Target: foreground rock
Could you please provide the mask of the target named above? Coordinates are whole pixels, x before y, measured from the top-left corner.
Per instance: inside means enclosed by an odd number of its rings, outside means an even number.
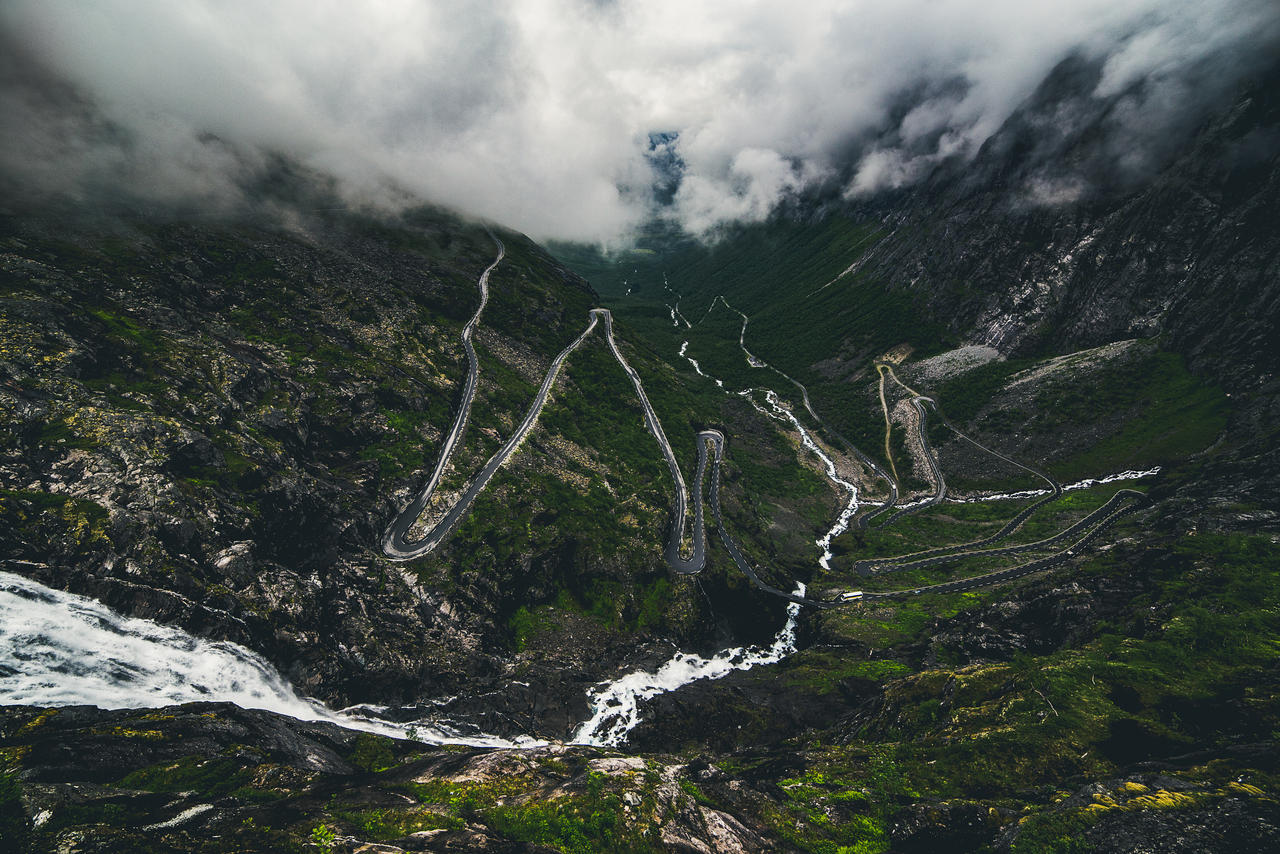
[[[609,751],[556,744],[524,751],[431,746],[364,734],[326,724],[313,724],[224,704],[191,704],[152,711],[106,711],[86,706],[49,710],[26,707],[0,708],[0,751],[22,770],[3,778],[0,824],[15,850],[83,852],[188,852],[314,850],[338,852],[616,850],[669,850],[694,852],[775,851],[779,843],[732,807],[710,807],[682,763],[626,756]]]

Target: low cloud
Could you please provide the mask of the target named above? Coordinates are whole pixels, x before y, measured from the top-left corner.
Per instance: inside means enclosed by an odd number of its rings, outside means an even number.
[[[384,0],[374,3],[123,0],[8,0],[1,9],[4,132],[0,160],[11,187],[86,199],[110,190],[215,209],[244,202],[239,195],[277,152],[332,178],[335,189],[353,202],[394,206],[410,194],[509,224],[540,238],[619,241],[656,212],[676,219],[702,233],[730,221],[762,219],[779,203],[821,182],[855,196],[911,184],[947,157],[970,157],[1065,57],[1090,56],[1102,70],[1093,97],[1118,100],[1111,122],[1117,156],[1138,172],[1157,162],[1168,133],[1275,50],[1280,20],[1273,0],[897,0],[814,0],[806,4],[720,0],[689,4],[665,0]],[[1043,204],[1078,192],[1071,176],[1051,176],[1032,191]]]
[[[707,233],[728,222],[758,221],[767,217],[780,200],[797,193],[824,177],[824,171],[807,161],[791,162],[772,149],[745,148],[735,154],[723,175],[711,177],[695,173],[684,176],[668,213],[692,233]]]

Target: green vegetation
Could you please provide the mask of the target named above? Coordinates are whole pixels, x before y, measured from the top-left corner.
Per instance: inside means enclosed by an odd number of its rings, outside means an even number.
[[[626,582],[608,578],[592,578],[576,582],[566,579],[551,603],[530,608],[522,604],[506,622],[513,648],[519,653],[539,644],[555,644],[565,615],[570,614],[589,618],[595,626],[616,631],[633,632],[666,626],[677,603],[678,592],[667,577],[659,575],[655,577],[644,576]]]
[[[834,640],[864,645],[872,649],[883,649],[920,640],[925,630],[938,620],[953,617],[966,609],[996,597],[991,591],[980,590],[956,594],[912,596],[878,604],[874,611],[861,607],[832,609],[821,616],[824,634]],[[813,681],[825,679],[820,670],[803,678]]]
[[[803,850],[821,852],[853,844],[880,851],[877,833],[900,802],[968,799],[984,803],[1023,804],[1029,817],[1015,850],[1087,851],[1079,835],[1113,811],[1179,809],[1232,797],[1258,797],[1280,783],[1271,773],[1242,764],[1195,767],[1177,773],[1190,793],[1158,791],[1134,782],[1081,807],[1063,808],[1058,788],[1073,781],[1113,777],[1133,763],[1187,752],[1192,747],[1270,738],[1280,724],[1274,675],[1280,656],[1280,554],[1267,536],[1193,533],[1167,537],[1146,549],[1122,546],[1090,559],[1079,573],[1127,578],[1143,590],[1119,616],[1098,623],[1083,639],[1045,654],[963,666],[906,667],[886,661],[884,710],[863,725],[845,747],[810,744],[804,774],[782,784],[788,799],[785,811],[765,818]],[[950,616],[972,606],[975,597],[964,595],[894,602],[890,614],[849,611],[823,615],[826,630],[875,646],[926,637],[933,616]],[[792,683],[822,690],[824,671],[832,682],[846,676],[848,657],[814,650],[794,657]],[[1228,789],[1229,783],[1242,777],[1249,788]],[[842,797],[857,809],[836,808]]]
[[[811,769],[799,777],[778,781],[785,797],[781,807],[767,811],[764,818],[779,835],[802,850],[823,854],[841,854],[846,851],[861,854],[877,854],[888,850],[888,827],[899,801],[919,796],[910,786],[892,747],[876,746],[859,756],[859,773],[848,776]]]
[[[855,604],[809,616],[813,645],[768,674],[796,706],[783,712],[742,691],[717,709],[729,722],[717,747],[754,749],[706,759],[754,772],[745,794],[730,795],[717,774],[589,773],[576,749],[485,780],[426,779],[426,767],[447,774],[457,756],[371,735],[330,735],[329,746],[361,772],[347,776],[286,765],[264,745],[240,745],[118,772],[101,802],[65,803],[39,832],[29,829],[16,772],[0,772],[0,838],[46,842],[68,827],[106,835],[143,826],[133,805],[183,791],[244,815],[244,838],[287,838],[276,850],[332,850],[340,834],[374,841],[478,825],[507,840],[570,852],[659,850],[658,829],[675,811],[722,805],[807,852],[881,852],[906,808],[974,808],[977,824],[1022,822],[1015,850],[1082,850],[1082,835],[1119,815],[1273,796],[1280,780],[1232,747],[1274,740],[1279,729],[1280,567],[1273,538],[1174,528],[1142,532],[1131,520],[1117,527],[1110,547],[1052,575],[1052,597],[1033,586]],[[333,251],[230,229],[160,229],[87,248],[52,243],[29,253],[58,276],[8,285],[25,337],[4,355],[34,414],[3,429],[34,470],[124,472],[156,487],[150,513],[109,513],[100,504],[36,490],[0,490],[0,536],[13,556],[63,568],[124,567],[227,612],[258,638],[277,628],[278,656],[313,629],[294,614],[335,608],[289,590],[290,571],[352,597],[331,642],[381,627],[357,614],[397,580],[375,557],[379,512],[428,468],[454,414],[463,358],[457,335],[476,305],[475,276],[494,256],[485,231],[423,212],[404,228],[364,222]],[[688,477],[694,470],[696,430],[719,426],[730,437],[722,483],[725,523],[772,580],[804,576],[817,590],[914,586],[1004,565],[998,560],[864,581],[847,573],[851,561],[978,539],[994,531],[1027,502],[938,506],[880,529],[840,537],[835,571],[813,579],[814,533],[830,522],[837,497],[821,475],[803,464],[791,435],[676,357],[680,342],[732,391],[765,384],[799,404],[782,375],[748,366],[737,342],[742,318],[711,298],[722,292],[751,317],[747,348],[810,386],[815,407],[868,452],[883,446],[873,359],[902,344],[918,359],[954,343],[944,325],[923,321],[914,299],[858,272],[839,275],[880,239],[879,226],[833,217],[823,224],[775,222],[734,230],[717,246],[682,245],[662,256],[641,251],[609,266],[579,255],[617,310],[619,346],[641,377]],[[597,335],[571,358],[528,445],[499,474],[444,550],[415,564],[425,584],[446,592],[488,650],[508,639],[522,667],[546,667],[571,635],[579,650],[635,637],[704,637],[736,614],[745,583],[717,547],[697,581],[669,576],[661,558],[672,485],[626,375]],[[1228,420],[1227,396],[1191,375],[1182,360],[1145,341],[1094,362],[1084,355],[1011,392],[1009,380],[1044,361],[995,362],[934,389],[952,420],[1039,450],[1065,435],[1074,442],[1051,463],[1061,479],[1182,460],[1215,442]],[[496,269],[478,348],[483,369],[472,425],[448,484],[461,486],[524,415],[543,366],[584,327],[594,296],[521,237],[504,233],[508,259]],[[424,639],[412,614],[351,654],[382,686],[483,666],[438,662],[454,652]],[[1008,543],[1030,542],[1055,533],[1104,503],[1120,484],[1072,493],[1037,512]],[[161,720],[121,717],[87,735],[166,757],[188,744]],[[1139,780],[1108,784],[1091,802],[1063,791],[1195,750],[1230,757],[1168,771],[1187,791]],[[229,542],[250,542],[270,593],[215,569],[210,556]],[[776,731],[778,718],[811,702],[833,710],[833,730]],[[3,760],[20,764],[32,736],[58,718],[42,715],[10,729]],[[695,328],[671,325],[664,270]],[[673,730],[687,767],[714,750]],[[378,252],[378,273],[348,262],[364,241]],[[354,547],[361,555],[349,577],[332,574]],[[907,444],[899,427],[889,440],[901,469]],[[353,692],[343,670],[323,690]]]
[[[568,362],[530,440],[531,451],[517,454],[482,494],[447,546],[467,556],[467,570],[498,576],[507,573],[520,554],[544,554],[554,538],[576,544],[568,556],[576,562],[584,545],[627,568],[576,577],[562,564],[550,578],[531,577],[524,568],[514,582],[536,591],[506,618],[512,646],[519,651],[558,624],[551,609],[585,615],[612,632],[657,629],[685,610],[672,607],[689,589],[670,580],[661,558],[673,485],[654,438],[648,431],[632,384],[601,336],[588,339]],[[780,506],[801,510],[816,528],[827,518],[830,488],[818,475],[797,465],[796,451],[781,434],[764,425],[746,403],[715,390],[700,396],[689,393],[662,365],[631,345],[626,329],[618,329],[619,345],[642,379],[689,476],[695,469],[695,432],[709,424],[746,423],[750,441],[733,445],[725,487],[742,494],[752,517],[743,526],[748,540],[762,535]],[[541,473],[547,466],[557,471],[556,478]],[[727,503],[730,513],[739,506],[731,498]]]
[[[154,330],[147,328],[118,309],[98,308],[90,308],[87,313],[99,320],[106,328],[107,336],[115,341],[132,346],[144,353],[154,353],[161,350],[164,345],[164,338]]]
[[[562,276],[544,250],[521,235],[505,232],[500,234],[506,248],[504,260],[491,275],[490,300],[483,317],[484,326],[506,340],[526,342],[534,351],[549,357],[563,349],[577,336],[589,321],[588,312],[598,304],[594,292],[577,282]]]
[[[117,785],[123,788],[162,792],[196,791],[206,796],[214,797],[233,793],[246,787],[254,778],[253,770],[245,767],[241,758],[228,756],[204,759],[193,755],[170,763],[162,763],[134,771],[121,778]]]
[[[310,839],[312,843],[318,847],[321,852],[328,852],[332,850],[336,837],[332,829],[325,825],[321,824],[313,828],[310,834]]]
[[[993,794],[1053,780],[1075,773],[1107,774],[1118,765],[1166,752],[1183,752],[1201,727],[1215,728],[1212,709],[1242,687],[1261,702],[1253,726],[1272,728],[1278,709],[1252,682],[1258,669],[1275,665],[1279,651],[1271,639],[1278,625],[1274,605],[1280,602],[1276,552],[1257,537],[1208,537],[1179,541],[1159,565],[1149,566],[1159,587],[1142,599],[1163,604],[1162,628],[1151,636],[1135,635],[1138,625],[1108,626],[1083,647],[950,675],[957,681],[950,721],[928,721],[915,714],[904,714],[883,735],[911,733],[911,753],[925,765],[930,758],[937,764],[917,769],[920,781],[949,795]],[[915,697],[937,697],[933,676],[923,675],[918,682],[904,684],[894,699],[906,709]],[[935,738],[960,722],[971,738],[948,746]],[[997,713],[1014,725],[1011,729],[994,726]],[[1246,721],[1220,720],[1216,725],[1237,726]]]
[[[910,554],[934,548],[963,544],[992,535],[1035,498],[1009,501],[944,504],[917,511],[884,528],[850,532],[842,536],[833,550],[840,558],[833,578],[846,585],[873,591],[912,588],[988,572],[1007,566],[1015,566],[1068,547],[1074,539],[1070,538],[1043,550],[1035,550],[1003,556],[969,558],[937,568],[909,571],[891,571],[866,579],[839,575],[840,568],[851,566],[853,561]],[[1005,538],[982,548],[996,548],[1037,542],[1054,537],[1111,500],[1119,489],[1146,490],[1143,482],[1112,483],[1066,492],[1056,500],[1040,507],[1014,532]]]
[[[607,297],[621,296],[628,286],[648,296],[662,298],[661,283],[665,273],[672,289],[685,297],[684,312],[692,321],[701,316],[717,293],[736,294],[750,301],[769,297],[783,281],[812,283],[815,289],[834,279],[881,237],[878,225],[861,223],[834,216],[819,223],[802,223],[778,219],[765,223],[732,227],[710,245],[690,240],[665,242],[655,254],[638,253],[621,257],[613,264],[592,259],[589,253],[568,246],[555,249],[571,268],[581,269],[595,287]]]
[[[679,783],[681,790],[692,798],[696,802],[704,806],[714,807],[716,805],[697,784],[692,781],[685,779],[681,779]]]
[[[87,554],[111,544],[110,515],[104,507],[90,500],[74,498],[67,495],[30,490],[0,490],[0,538],[23,548],[29,559],[38,559],[51,553]]]
[[[664,504],[670,478],[655,439],[646,428],[641,407],[628,377],[609,351],[601,336],[580,348],[570,360],[566,373],[573,389],[564,394],[558,390],[543,412],[541,422],[547,431],[569,440],[589,454],[606,455],[611,464],[601,474],[621,486],[624,481],[647,503]]]
[[[1257,786],[1233,780],[1225,781],[1212,779],[1221,775],[1210,768],[1200,768],[1198,776],[1203,779],[1202,787],[1188,791],[1173,791],[1158,789],[1136,781],[1126,781],[1111,792],[1094,794],[1088,804],[1037,811],[1025,818],[1017,840],[1011,848],[1016,852],[1054,852],[1058,854],[1073,854],[1095,850],[1082,836],[1104,820],[1125,814],[1149,811],[1173,811],[1214,808],[1227,798],[1271,800],[1270,794]]]
[[[1176,463],[1209,447],[1221,434],[1227,424],[1228,402],[1221,388],[1207,384],[1189,373],[1180,355],[1157,351],[1147,357],[1111,365],[1086,388],[1047,387],[1037,398],[1038,413],[1030,426],[1035,432],[1050,433],[1118,414],[1124,419],[1120,430],[1071,460],[1054,465],[1055,474],[1066,477],[1130,467]]]
[[[1008,382],[1016,374],[1035,365],[1037,361],[1029,359],[1010,359],[989,362],[967,371],[942,383],[936,390],[922,390],[935,396],[949,419],[958,425],[970,424],[978,413]]]
[[[860,680],[880,683],[915,672],[915,668],[901,661],[890,659],[870,659],[858,656],[847,649],[807,649],[789,657],[781,675],[787,684],[819,696],[839,690],[841,684],[847,680]]]
[[[550,620],[537,616],[522,604],[516,610],[508,621],[508,627],[515,650],[520,653],[525,650],[531,638],[545,629],[551,628],[552,624]]]
[[[330,811],[332,816],[339,821],[352,827],[362,839],[373,841],[391,840],[422,831],[441,829],[460,829],[465,822],[456,816],[424,810],[366,809],[362,810],[334,808]]]
[[[20,851],[26,843],[29,832],[28,822],[21,799],[21,788],[16,774],[9,770],[0,768],[0,841],[7,841]]]
[[[919,359],[953,344],[950,333],[927,317],[904,292],[890,290],[861,272],[840,275],[879,239],[877,226],[832,217],[819,224],[775,222],[731,229],[710,246],[665,235],[651,237],[642,250],[610,259],[578,247],[556,246],[559,256],[598,286],[617,316],[634,326],[678,372],[692,373],[676,354],[683,340],[706,372],[725,381],[730,390],[763,384],[790,395],[789,383],[775,373],[748,367],[737,343],[742,318],[714,299],[721,293],[751,318],[745,342],[753,353],[806,383],[817,411],[854,443],[877,458],[883,454],[883,424],[874,396],[873,358],[904,343]],[[1169,464],[1210,446],[1226,426],[1227,402],[1223,392],[1190,375],[1180,357],[1142,344],[1092,365],[1086,357],[1072,358],[1034,387],[1033,400],[1001,401],[1002,390],[1015,374],[1042,363],[1022,358],[985,364],[931,389],[952,421],[990,433],[1049,437],[1070,430],[1097,439],[1050,463],[1055,476],[1073,478],[1126,468]],[[677,299],[694,328],[672,325],[669,308]],[[895,430],[895,454],[905,454],[904,438]],[[1003,481],[1019,485],[1021,476],[1010,472]],[[942,426],[933,424],[935,440],[945,436]],[[963,475],[954,478],[957,485],[972,486]]]
[[[386,479],[404,477],[415,474],[421,476],[434,462],[427,452],[434,450],[433,444],[422,435],[421,428],[430,421],[425,413],[384,410],[382,414],[394,435],[392,441],[373,444],[361,449],[358,455],[360,459],[377,461],[381,476]]]
[[[896,345],[909,344],[921,355],[946,349],[952,338],[942,325],[929,321],[911,298],[861,274],[841,275],[880,239],[879,226],[832,216],[819,223],[777,221],[733,228],[710,246],[694,242],[663,242],[656,254],[629,255],[612,265],[578,247],[557,247],[560,258],[592,280],[616,315],[632,324],[672,363],[682,340],[690,340],[690,354],[704,363],[704,370],[734,386],[763,382],[789,395],[789,383],[774,373],[748,369],[737,343],[742,319],[719,304],[707,315],[716,295],[725,295],[736,309],[750,316],[746,345],[757,356],[807,384],[818,412],[853,441],[866,449],[876,449],[875,431],[884,429],[878,413],[868,410],[856,380],[872,373],[872,359]],[[695,326],[674,328],[664,303],[673,304],[679,293],[682,312]],[[673,292],[664,291],[664,275]]]
[[[392,225],[373,218],[353,217],[348,221],[353,230],[377,246],[389,246],[426,265],[433,275],[459,289],[474,288],[476,275],[494,255],[494,245],[483,229],[458,217],[449,211],[425,207],[418,210],[405,212],[403,225]],[[460,305],[458,314],[449,316],[454,320],[465,321],[464,310]]]
[[[1225,428],[1230,405],[1223,390],[1192,375],[1179,355],[1159,350],[1145,341],[1112,358],[1091,364],[1085,355],[1067,358],[1064,364],[1019,392],[1004,390],[1014,375],[1044,363],[1025,360],[987,363],[942,384],[935,394],[946,414],[957,426],[973,425],[989,435],[1029,435],[1034,442],[1071,433],[1097,437],[1089,444],[1048,462],[1050,472],[1064,481],[1123,469],[1175,464],[1212,445]],[[946,438],[946,429],[936,424],[931,432],[935,440]]]
[[[5,489],[0,491],[0,512],[10,512],[22,518],[27,514],[34,513],[53,512],[65,519],[72,520],[77,524],[100,528],[109,516],[105,508],[90,500],[71,497],[61,494],[30,490],[13,490]]]
[[[352,765],[366,772],[380,772],[392,767],[395,762],[395,758],[390,746],[390,740],[384,737],[366,733],[362,733],[356,738],[354,748],[350,758]]]
[[[616,796],[611,795],[585,805],[572,798],[558,799],[542,803],[494,807],[485,814],[486,821],[500,834],[516,841],[549,846],[569,854],[592,854],[599,851],[638,852],[659,851],[660,847],[644,840],[628,839],[619,819],[621,801]]]
[[[646,431],[629,382],[599,342],[591,342],[575,355],[530,441],[531,449],[517,454],[480,497],[449,543],[451,549],[466,551],[473,566],[505,566],[521,554],[545,552],[558,540],[591,545],[593,552],[621,556],[637,572],[656,567],[657,561],[637,552],[637,539],[652,544],[661,537],[663,520],[660,509],[667,505],[667,476],[652,436]],[[548,476],[546,466],[559,470],[556,476]],[[506,519],[502,526],[491,524],[494,519]]]
[[[432,813],[440,826],[460,826],[461,820],[482,821],[502,836],[515,841],[548,846],[568,854],[589,854],[597,851],[656,852],[663,848],[649,831],[650,822],[624,821],[620,787],[627,781],[591,771],[585,788],[566,795],[546,799],[530,798],[528,793],[537,781],[525,775],[499,777],[488,781],[458,783],[442,780],[411,784],[406,787],[421,803],[444,809],[444,813]],[[641,815],[651,815],[655,809],[653,781],[648,781],[639,789],[640,803],[636,810]]]

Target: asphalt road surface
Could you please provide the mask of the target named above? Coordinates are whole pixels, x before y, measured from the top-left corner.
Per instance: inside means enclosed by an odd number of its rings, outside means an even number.
[[[602,308],[591,309],[587,328],[555,357],[522,421],[498,451],[494,453],[441,518],[415,540],[410,533],[428,505],[468,425],[479,376],[479,362],[471,339],[487,303],[489,277],[506,255],[502,242],[494,235],[498,256],[479,276],[480,303],[461,333],[469,364],[456,417],[442,445],[440,456],[423,489],[390,523],[383,537],[383,552],[392,560],[408,561],[429,553],[448,538],[496,473],[532,431],[565,361],[600,324],[611,351],[630,379],[641,404],[647,429],[657,440],[676,489],[664,556],[672,572],[688,576],[702,571],[706,563],[706,535],[702,487],[710,460],[711,474],[710,504],[720,537],[738,569],[762,592],[813,607],[828,607],[848,601],[963,591],[1014,579],[1064,563],[1124,514],[1132,511],[1147,501],[1143,493],[1121,489],[1104,505],[1060,533],[1034,543],[991,549],[981,548],[1014,532],[1036,508],[1062,494],[1060,485],[1051,478],[988,449],[991,453],[1046,480],[1053,487],[1050,495],[1020,512],[996,534],[978,541],[889,558],[858,562],[854,567],[864,574],[926,568],[977,556],[1001,556],[1048,548],[1088,530],[1081,538],[1063,551],[1016,567],[924,587],[874,593],[855,591],[839,594],[832,600],[817,600],[784,591],[765,582],[732,537],[722,517],[719,496],[721,466],[726,442],[723,432],[707,429],[697,435],[698,462],[691,499],[673,450],[645,392],[640,377],[620,353],[614,336],[611,312]],[[933,400],[911,391],[920,419],[920,440],[939,489],[928,504],[940,502],[947,491],[944,478],[927,440],[925,403]],[[859,522],[862,528],[870,517],[887,511],[897,500],[896,482],[834,430],[830,431],[892,486],[890,503]],[[812,409],[805,387],[791,379],[802,394],[807,411],[823,426],[828,428]],[[944,424],[966,440],[983,448],[944,420]],[[692,526],[687,526],[690,502],[693,508]],[[887,521],[902,515],[902,509]]]

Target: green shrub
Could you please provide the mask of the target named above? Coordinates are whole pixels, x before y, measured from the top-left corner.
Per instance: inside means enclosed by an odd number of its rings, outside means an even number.
[[[4,770],[0,775],[0,841],[13,843],[13,850],[21,850],[28,838],[29,826],[21,798],[22,791],[16,775]]]
[[[354,749],[349,760],[359,769],[369,772],[380,772],[392,767],[395,761],[390,745],[389,739],[371,734],[363,733],[357,737]]]

